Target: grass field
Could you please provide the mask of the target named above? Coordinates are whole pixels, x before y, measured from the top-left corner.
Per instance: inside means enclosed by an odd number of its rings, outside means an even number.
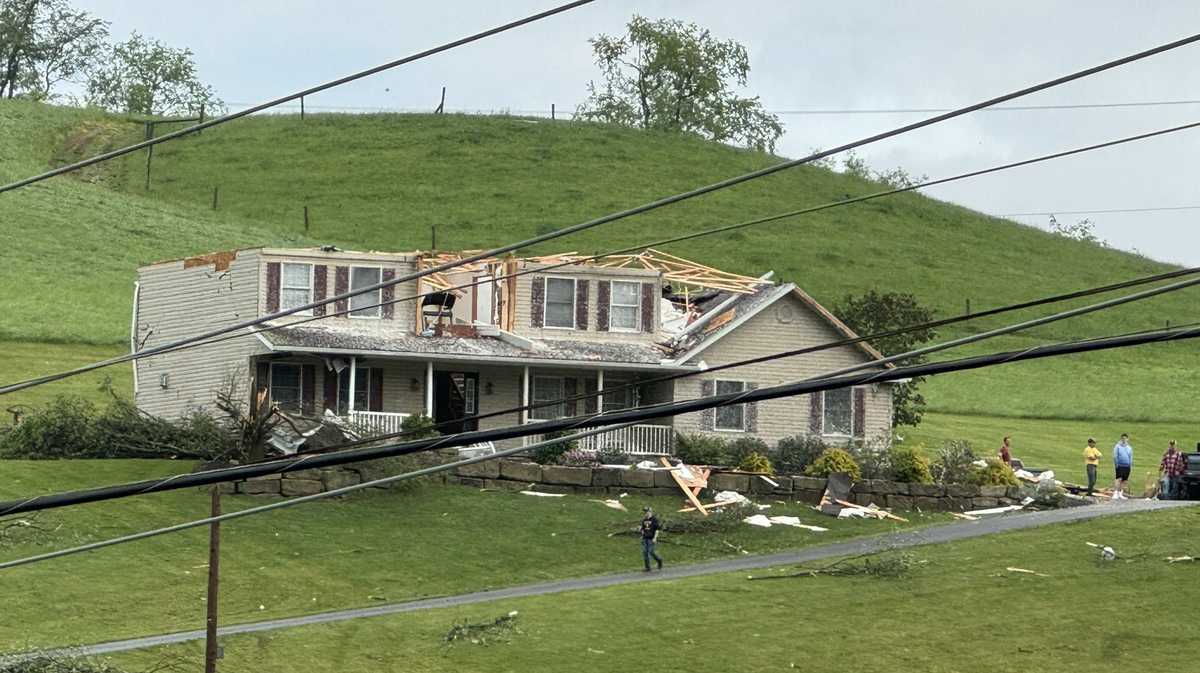
[[[906,578],[828,577],[750,581],[740,573],[522,599],[223,639],[223,670],[293,671],[300,660],[308,672],[371,673],[378,671],[561,671],[566,666],[577,673],[643,670],[678,671],[803,671],[969,673],[1161,671],[1184,673],[1196,669],[1188,635],[1199,594],[1193,563],[1166,564],[1165,556],[1200,554],[1194,530],[1200,523],[1200,511],[1190,510],[1130,515],[1048,527],[911,550],[915,564]],[[518,611],[516,632],[506,644],[445,646],[441,640],[455,623],[489,621],[512,610]],[[194,668],[201,662],[202,644],[122,655],[116,661],[137,670],[162,660],[168,653]],[[1102,562],[1086,541],[1113,546],[1120,558]],[[1025,568],[1045,576],[1008,572],[1007,567]]]
[[[608,534],[635,526],[642,505],[652,503],[667,521],[698,515],[676,513],[677,498],[624,498],[629,512],[619,512],[581,497],[535,498],[514,493],[431,486],[410,493],[373,492],[237,520],[222,527],[222,622],[232,623],[481,590],[551,579],[626,571],[641,567],[637,539]],[[26,646],[67,645],[197,628],[203,624],[208,532],[198,529],[72,557],[0,572],[0,650]],[[0,543],[0,559],[5,560],[208,516],[208,493],[190,489],[48,512],[36,522],[55,532],[16,546]],[[772,503],[771,514],[793,514],[831,529],[824,533],[777,527],[766,530],[738,523],[726,531],[662,536],[662,552],[671,565],[737,554],[734,547],[764,553],[893,530],[897,523],[825,518],[801,505]],[[187,471],[188,463],[163,461],[0,461],[0,499]],[[263,504],[263,498],[225,497],[225,511]],[[945,515],[912,515],[910,526],[949,520]]]

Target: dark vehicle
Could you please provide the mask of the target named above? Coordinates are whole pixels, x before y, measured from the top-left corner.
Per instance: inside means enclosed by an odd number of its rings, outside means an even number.
[[[1179,493],[1179,497],[1190,500],[1200,500],[1200,443],[1197,443],[1197,452],[1185,454],[1186,462],[1185,472],[1180,476],[1181,482]]]

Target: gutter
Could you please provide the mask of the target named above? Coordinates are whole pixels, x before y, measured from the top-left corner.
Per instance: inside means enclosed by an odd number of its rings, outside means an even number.
[[[136,353],[138,349],[138,331],[140,291],[140,282],[135,281],[134,286],[132,308],[130,339],[130,353]],[[132,373],[132,381],[135,404],[137,397],[139,388],[138,383],[138,360],[135,359],[131,361]]]
[[[474,355],[381,351],[358,349],[272,345],[271,350],[275,352],[306,354],[347,355],[366,356],[425,361],[436,360],[482,362],[488,364],[514,364],[547,367],[555,366],[574,368],[601,367],[605,369],[694,371],[700,368],[694,365],[686,366],[668,362],[648,363],[633,363],[609,361],[594,361],[535,358],[511,358],[488,355]]]

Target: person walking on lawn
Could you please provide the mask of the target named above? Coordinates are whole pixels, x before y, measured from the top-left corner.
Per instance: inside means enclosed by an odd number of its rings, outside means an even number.
[[[1129,434],[1122,434],[1118,442],[1114,447],[1115,484],[1113,500],[1129,499],[1125,492],[1132,469],[1133,455],[1133,449],[1129,442]]]
[[[649,572],[651,568],[650,561],[652,557],[656,561],[658,569],[662,570],[663,560],[656,552],[656,546],[658,534],[661,527],[660,522],[650,506],[643,507],[644,515],[640,525],[642,552],[645,572]]]
[[[1176,440],[1170,440],[1167,450],[1160,463],[1160,481],[1162,485],[1160,499],[1174,499],[1179,489],[1179,477],[1186,471],[1186,457],[1176,449]]]
[[[1092,497],[1097,477],[1097,473],[1100,460],[1102,456],[1100,451],[1096,447],[1096,443],[1093,437],[1087,440],[1087,445],[1083,451],[1083,456],[1085,460],[1085,467],[1087,478],[1087,495]]]
[[[1002,444],[999,450],[999,458],[1004,464],[1011,467],[1012,461],[1010,446],[1010,436],[1004,436],[1002,442]]]

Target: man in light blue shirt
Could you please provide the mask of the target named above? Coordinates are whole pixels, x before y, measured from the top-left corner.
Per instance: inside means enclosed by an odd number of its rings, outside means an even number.
[[[1126,499],[1125,491],[1131,473],[1133,458],[1133,451],[1127,434],[1122,434],[1119,441],[1114,447],[1113,451],[1115,470],[1115,482],[1113,500]]]

